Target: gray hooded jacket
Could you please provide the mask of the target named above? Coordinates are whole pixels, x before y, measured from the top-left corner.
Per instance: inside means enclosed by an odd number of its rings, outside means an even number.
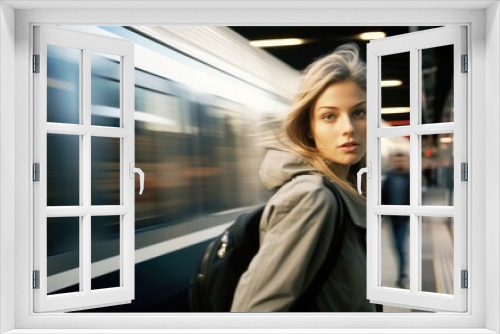
[[[260,177],[265,186],[270,189],[279,189],[268,202],[260,222],[260,249],[239,281],[231,308],[231,312],[258,312],[287,311],[293,303],[307,288],[323,263],[329,249],[329,242],[337,225],[335,221],[336,213],[339,204],[333,194],[324,186],[322,176],[302,158],[292,153],[276,150],[269,150],[264,158],[260,171]],[[320,311],[331,312],[358,312],[375,311],[375,306],[366,299],[366,202],[343,191],[339,188],[354,224],[346,224],[340,255],[317,300]]]

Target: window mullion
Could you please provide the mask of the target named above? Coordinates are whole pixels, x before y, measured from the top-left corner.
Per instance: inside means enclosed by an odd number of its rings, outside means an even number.
[[[83,159],[81,160],[83,173],[83,206],[90,209],[83,218],[83,224],[81,238],[80,251],[83,257],[83,263],[81,263],[81,271],[83,276],[81,281],[83,285],[83,292],[90,293],[91,287],[91,216],[90,212],[91,204],[91,135],[89,130],[83,136]],[[89,48],[83,49],[82,74],[82,92],[80,96],[82,97],[82,123],[85,128],[90,129],[91,121],[91,54]]]
[[[416,207],[419,203],[419,197],[420,189],[419,184],[420,148],[418,135],[414,131],[415,127],[419,124],[420,106],[419,100],[420,96],[419,63],[419,50],[414,48],[410,52],[410,125],[411,129],[410,140],[410,207]],[[417,293],[419,289],[420,275],[421,269],[419,265],[421,256],[420,246],[419,217],[412,211],[410,215],[410,232],[409,236],[410,244],[410,290],[412,294]]]

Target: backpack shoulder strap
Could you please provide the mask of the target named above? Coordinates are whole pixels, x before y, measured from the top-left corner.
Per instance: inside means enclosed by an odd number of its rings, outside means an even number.
[[[316,298],[322,289],[324,284],[328,278],[334,266],[336,261],[339,256],[346,224],[346,220],[351,218],[346,210],[345,204],[339,190],[335,184],[323,177],[325,186],[330,190],[337,200],[338,206],[338,210],[336,218],[338,225],[335,229],[331,240],[329,250],[325,259],[314,279],[306,290],[297,300],[289,310],[295,312],[314,312],[319,311],[316,302]]]

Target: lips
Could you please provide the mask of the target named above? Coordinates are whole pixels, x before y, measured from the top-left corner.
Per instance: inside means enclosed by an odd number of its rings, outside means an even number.
[[[348,142],[341,145],[338,147],[345,148],[346,148],[354,146],[359,146],[360,144],[356,142],[352,141],[354,142]]]
[[[339,149],[347,153],[351,153],[357,151],[358,147],[359,149],[360,144],[356,142],[347,142],[349,143],[345,143],[339,146]]]

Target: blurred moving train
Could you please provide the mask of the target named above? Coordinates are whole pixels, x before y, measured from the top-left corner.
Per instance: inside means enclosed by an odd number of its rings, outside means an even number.
[[[268,194],[258,181],[258,168],[263,154],[250,130],[261,121],[284,112],[298,82],[299,73],[261,50],[249,46],[246,40],[227,28],[218,27],[64,27],[132,40],[135,48],[135,145],[136,165],[146,173],[144,195],[136,197],[136,301],[120,310],[139,311],[159,311],[158,303],[173,305],[167,296],[185,292],[187,280],[196,266],[198,254],[215,232],[195,236],[194,233],[231,222],[241,210],[266,201]],[[79,124],[80,55],[78,51],[56,46],[48,46],[48,63],[47,122]],[[55,294],[79,290],[77,270],[79,261],[78,229],[66,219],[48,219],[48,293]],[[49,135],[47,139],[48,162],[47,205],[79,205],[78,136]],[[91,125],[96,126],[120,127],[120,59],[116,56],[93,53],[91,60]],[[93,137],[91,147],[92,205],[118,205],[120,201],[120,139]],[[119,217],[92,217],[92,289],[117,286],[119,282]],[[141,287],[166,291],[162,297],[155,293],[141,293]],[[181,252],[198,245],[198,252],[189,258]],[[156,285],[147,277],[154,274],[156,283],[161,276],[163,281]],[[171,310],[185,310],[185,305],[174,306]],[[154,269],[141,270],[140,264]],[[175,274],[168,270],[175,266]]]
[[[91,311],[130,312],[188,311],[186,296],[189,280],[206,243],[241,212],[266,200],[270,194],[259,183],[258,170],[264,151],[250,134],[250,129],[260,122],[284,113],[298,84],[299,73],[263,51],[249,46],[245,39],[225,27],[114,27],[64,27],[77,30],[129,39],[135,44],[135,147],[136,165],[145,172],[145,189],[142,196],[136,196],[136,299],[128,305],[110,307]],[[53,45],[48,50],[48,122],[79,123],[79,53],[73,53]],[[79,261],[78,228],[71,230],[63,219],[51,219],[48,223],[48,292],[52,294],[78,291],[78,265]],[[79,205],[78,141],[48,134],[48,205]],[[117,57],[93,53],[92,58],[92,126],[120,126],[120,61]],[[119,217],[92,217],[92,290],[119,285]],[[120,140],[111,138],[92,138],[92,205],[117,205],[120,201]],[[62,99],[74,106],[73,111],[60,108]],[[409,143],[394,143],[407,148]]]

